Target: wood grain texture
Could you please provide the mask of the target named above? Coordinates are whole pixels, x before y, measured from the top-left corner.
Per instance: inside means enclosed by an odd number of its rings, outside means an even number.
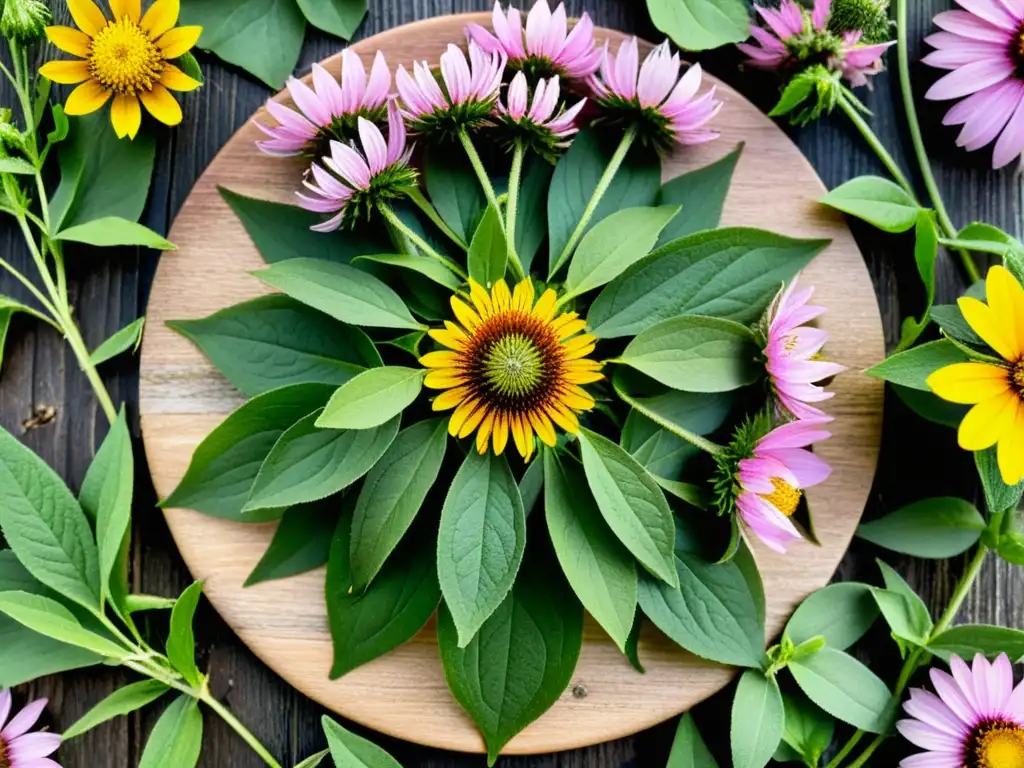
[[[845,551],[868,498],[881,434],[882,384],[860,373],[885,355],[880,316],[864,262],[842,218],[816,204],[825,188],[797,149],[777,126],[735,91],[718,82],[725,106],[714,122],[723,134],[715,143],[677,153],[664,164],[665,179],[712,162],[746,141],[726,205],[723,224],[763,227],[794,236],[831,238],[833,244],[806,269],[804,279],[817,287],[817,299],[831,309],[822,324],[831,334],[829,354],[852,370],[835,382],[836,398],[829,403],[834,437],[819,452],[836,469],[829,481],[809,493],[822,546],[799,545],[785,558],[760,549],[757,554],[769,598],[768,638],[775,636],[794,607],[806,594],[828,582]],[[446,690],[431,625],[409,644],[333,682],[328,679],[332,651],[323,598],[324,570],[248,589],[241,587],[273,535],[274,525],[239,525],[185,510],[165,510],[171,532],[194,577],[205,581],[208,599],[253,652],[299,690],[341,714],[374,729],[411,741],[462,751],[482,751],[483,740]],[[241,400],[190,342],[166,327],[167,320],[199,318],[267,291],[249,272],[263,264],[259,254],[218,193],[218,185],[255,197],[291,202],[303,165],[262,155],[253,144],[262,134],[251,124],[238,131],[196,183],[169,233],[178,250],[160,262],[149,303],[149,328],[142,350],[140,405],[143,438],[158,496],[167,496],[183,476],[195,447]],[[693,706],[726,685],[731,671],[685,655],[653,629],[642,638],[641,652],[648,674],[639,676],[595,625],[589,628],[574,681],[551,711],[508,744],[507,753],[536,753],[578,747],[640,731]],[[379,48],[393,66],[438,58],[447,41],[458,40],[467,21],[489,24],[487,15],[438,18],[387,31],[352,47],[368,63]],[[333,57],[324,66],[338,75],[341,57]],[[621,39],[621,34],[599,29],[597,38]],[[262,109],[255,120],[269,120]]]
[[[47,327],[17,317],[10,333],[0,379],[0,420],[77,488],[104,429],[91,392],[59,336]],[[201,667],[211,670],[212,689],[288,767],[324,746],[318,707],[259,662],[204,601],[196,624]],[[208,86],[183,98],[185,122],[171,131],[147,122],[159,139],[158,167],[143,222],[164,232],[196,180],[225,143],[270,93],[243,72],[199,53]],[[923,424],[894,398],[887,399],[882,454],[867,514],[873,517],[927,495],[959,494],[972,499],[977,490],[971,461],[956,446],[953,431]],[[1019,181],[1012,169],[993,173],[986,150],[969,155],[953,145],[958,129],[939,124],[944,108],[920,98],[941,73],[915,64],[911,73],[934,169],[952,216],[959,225],[983,219],[1020,236],[1024,228]],[[157,254],[134,249],[98,250],[82,247],[69,252],[70,282],[87,341],[93,346],[145,311]],[[920,311],[922,297],[908,238],[883,235],[859,224],[853,228],[873,281],[890,347],[897,342],[902,314]],[[138,468],[133,547],[133,580],[144,591],[174,596],[191,581],[161,515],[153,510],[154,493],[143,467]],[[544,756],[503,758],[502,768],[660,768],[665,765],[675,725],[674,720],[633,736],[587,748]],[[864,173],[884,174],[882,166],[840,114],[803,129],[786,129],[829,188]],[[66,768],[134,768],[160,709],[155,707],[138,716],[120,719],[61,747],[59,762]],[[118,670],[96,668],[41,680],[16,692],[16,698],[51,697],[45,723],[60,731],[126,679]],[[853,542],[837,577],[879,583],[874,558],[885,555],[936,610],[944,606],[961,565],[894,557],[870,545]],[[992,562],[986,566],[959,619],[1024,627],[1024,570]],[[893,72],[875,77],[873,90],[858,92],[872,110],[875,132],[917,181]],[[370,13],[357,33],[362,38],[410,21],[448,13],[490,10],[492,0],[370,0]],[[566,0],[570,16],[587,11],[597,24],[660,40],[647,19],[644,0]],[[222,721],[207,717],[201,768],[258,768],[264,764]],[[778,94],[772,78],[737,68],[741,57],[729,50],[700,56],[705,66],[767,111]],[[356,728],[391,751],[405,768],[481,768],[482,757],[425,748]],[[729,688],[694,710],[698,723],[722,766],[728,765]],[[102,372],[115,400],[126,401],[137,434],[137,359],[125,357],[107,364]],[[931,16],[955,6],[953,0],[908,0],[912,62],[925,53],[921,38],[932,31]],[[901,660],[884,630],[878,628],[864,645],[863,656],[877,673],[893,678]],[[9,218],[0,218],[0,252],[20,268],[31,270],[31,260]],[[340,50],[339,40],[310,31],[297,72]],[[939,301],[950,302],[966,285],[952,259],[943,252],[939,262]],[[23,434],[20,426],[40,402],[57,408],[54,421]],[[877,752],[876,768],[895,766],[907,747],[895,738]],[[28,299],[22,287],[0,271],[0,293]],[[0,81],[0,104],[17,102],[8,84]],[[166,628],[155,615],[147,628],[156,639]],[[64,2],[54,2],[59,24],[69,22]],[[534,0],[511,0],[525,10]]]

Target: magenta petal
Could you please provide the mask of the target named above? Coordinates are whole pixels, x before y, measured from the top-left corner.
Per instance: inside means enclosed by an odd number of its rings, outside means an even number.
[[[914,720],[901,720],[896,723],[897,729],[902,736],[915,745],[924,749],[942,751],[952,751],[962,748],[962,741],[956,737],[935,728],[922,722]]]
[[[1019,98],[1016,94],[1018,84],[1010,79],[993,87],[998,89],[997,95],[991,99],[987,110],[976,112],[967,119],[957,139],[957,144],[973,151],[991,143],[1004,128],[1019,103]]]
[[[1003,43],[1008,51],[1014,36],[1005,30],[991,24],[965,11],[956,10],[939,13],[934,17],[933,22],[941,29],[972,39]]]
[[[358,130],[363,147],[364,153],[367,159],[371,176],[378,174],[387,166],[387,145],[381,132],[378,127],[361,116],[358,120]]]
[[[336,116],[343,114],[343,105],[344,101],[342,89],[335,78],[323,67],[315,62],[312,66],[312,79],[317,96],[325,106],[331,115]]]
[[[909,700],[904,703],[903,708],[911,717],[928,724],[941,731],[960,737],[966,736],[970,731],[969,726],[959,719],[943,700],[933,693],[922,689],[911,689]]]
[[[10,757],[15,766],[19,766],[21,762],[45,757],[58,750],[62,740],[59,734],[45,732],[26,734],[10,742],[9,747]]]
[[[794,449],[780,449],[771,452],[771,456],[782,462],[793,474],[797,481],[797,488],[802,489],[812,487],[823,482],[831,475],[832,469],[829,464],[819,457],[807,450],[798,448]]]
[[[915,755],[904,758],[899,764],[899,768],[962,768],[961,751],[954,753],[938,753],[928,752]]]
[[[1019,98],[1013,114],[1010,118],[998,139],[993,152],[993,167],[998,169],[1008,164],[1024,152],[1024,99]]]
[[[1011,33],[1016,33],[1020,25],[1020,20],[1016,18],[1001,4],[992,0],[957,0],[957,3],[967,11],[977,17]]]
[[[819,31],[824,30],[830,15],[831,7],[831,0],[815,0],[812,13],[812,22],[815,29]]]
[[[972,707],[951,675],[933,667],[930,671],[930,678],[937,693],[955,715],[971,727],[975,725],[978,719]]]
[[[342,53],[342,67],[341,86],[343,94],[343,105],[346,113],[355,112],[362,106],[366,90],[367,78],[365,68],[360,57],[350,49],[345,49]]]
[[[48,703],[48,699],[39,699],[25,706],[6,726],[0,733],[0,738],[10,742],[29,731],[36,723]]]

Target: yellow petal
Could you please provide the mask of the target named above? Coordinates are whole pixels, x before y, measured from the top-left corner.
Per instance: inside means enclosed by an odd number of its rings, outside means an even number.
[[[495,416],[493,411],[488,411],[480,423],[476,438],[476,445],[478,452],[482,454],[486,452],[489,437],[491,433],[495,420]]]
[[[461,427],[458,434],[458,438],[465,438],[475,430],[481,422],[488,411],[487,407],[481,404],[479,407],[475,408],[465,421]]]
[[[547,289],[538,300],[533,309],[533,314],[543,322],[548,322],[553,318],[556,307],[557,297],[555,291],[551,289]]]
[[[141,109],[137,97],[133,95],[116,95],[111,106],[111,119],[116,135],[120,138],[128,137],[133,140],[139,131],[141,124]]]
[[[564,367],[568,370],[577,370],[598,371],[603,369],[603,364],[598,361],[590,359],[573,359],[565,362]]]
[[[509,433],[509,420],[507,414],[500,413],[496,415],[493,430],[493,446],[495,455],[501,455],[507,445]]]
[[[578,385],[596,382],[605,378],[602,373],[594,371],[569,371],[564,374],[564,380]]]
[[[998,442],[1014,424],[1019,400],[1015,393],[1008,392],[973,406],[961,423],[958,433],[958,442],[963,449],[971,451],[985,450]]]
[[[950,365],[937,370],[928,377],[927,384],[939,397],[950,402],[973,405],[998,396],[1010,388],[1009,370],[999,366],[975,362],[969,362]]]
[[[181,107],[171,93],[163,86],[158,83],[153,85],[152,90],[140,92],[139,97],[146,108],[156,119],[168,126],[179,125],[183,117]]]
[[[596,345],[592,342],[584,346],[575,349],[569,350],[564,353],[564,360],[571,362],[587,356],[595,350]]]
[[[160,83],[169,89],[176,91],[185,92],[194,90],[201,87],[202,83],[187,75],[177,67],[168,63],[164,65],[164,69],[161,75]]]
[[[112,93],[95,80],[88,80],[70,93],[64,108],[67,115],[77,116],[89,114],[101,108],[110,98]]]
[[[524,312],[529,312],[533,304],[535,293],[534,287],[531,279],[527,277],[515,286],[513,291],[512,308]]]
[[[83,60],[73,61],[54,61],[44,64],[40,69],[40,74],[52,81],[61,84],[78,84],[90,79],[91,75],[88,62]]]
[[[465,376],[459,372],[448,369],[435,369],[428,372],[424,380],[424,386],[433,389],[447,389],[464,385],[467,381]]]
[[[558,396],[559,401],[566,406],[577,411],[584,411],[592,409],[596,402],[583,390],[576,386],[570,385],[562,389]]]
[[[88,36],[93,37],[106,26],[107,20],[100,8],[91,0],[67,0],[68,8],[77,27]]]
[[[172,28],[177,23],[180,11],[180,0],[156,0],[142,18],[140,26],[154,40],[158,38]]]
[[[184,26],[169,30],[157,40],[157,44],[167,59],[176,59],[191,50],[198,42],[203,30],[202,26]]]
[[[462,358],[456,352],[448,351],[435,351],[427,354],[419,358],[418,362],[425,367],[432,368],[445,368],[458,366]]]
[[[451,296],[450,303],[453,311],[456,317],[463,326],[471,332],[480,326],[481,320],[478,314],[456,296]]]
[[[998,265],[991,268],[986,278],[986,294],[990,308],[1004,331],[1004,335],[1011,343],[1014,350],[1014,357],[1010,358],[1015,361],[1020,360],[1024,353],[1024,290],[1011,273],[1005,267]]]
[[[551,447],[555,446],[557,440],[557,436],[553,426],[547,415],[532,410],[529,415],[529,420],[537,434],[544,443]]]
[[[509,417],[509,425],[515,445],[521,456],[526,457],[528,452],[527,445],[527,438],[523,422],[519,415],[513,415]]]
[[[548,416],[560,427],[565,431],[572,434],[578,433],[579,429],[579,424],[578,419],[572,411],[557,404],[549,404],[546,409]]]
[[[1018,398],[1013,423],[999,441],[997,453],[998,464],[1003,481],[1008,485],[1015,485],[1024,479],[1024,404]]]
[[[1006,360],[1014,361],[1018,360],[1015,332],[1004,326],[1001,320],[988,305],[971,297],[961,297],[957,302],[966,320],[976,333],[993,349]]]
[[[141,14],[141,0],[109,0],[109,2],[114,19],[117,20],[127,16],[133,21],[139,21]]]
[[[430,330],[429,335],[436,341],[444,346],[457,351],[461,351],[465,347],[465,343],[468,339],[465,333],[459,327],[452,323],[446,321],[446,330]]]
[[[71,27],[63,26],[48,26],[45,31],[50,42],[60,50],[82,58],[87,58],[91,52],[91,38],[84,33]]]
[[[493,314],[493,307],[490,296],[486,289],[474,280],[469,279],[470,294],[470,298],[476,310],[482,319],[486,319]]]
[[[565,352],[570,353],[574,352],[589,346],[592,347],[597,338],[589,334],[583,334],[567,341],[563,343],[562,347]]]
[[[459,405],[465,398],[469,396],[469,387],[457,387],[444,392],[434,399],[432,406],[433,411],[440,411],[449,410]]]
[[[492,288],[491,294],[492,304],[496,312],[503,312],[507,311],[511,308],[512,296],[507,284],[503,278],[499,278]]]

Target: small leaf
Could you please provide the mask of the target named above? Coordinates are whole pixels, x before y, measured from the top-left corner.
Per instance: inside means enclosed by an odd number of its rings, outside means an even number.
[[[205,84],[205,79],[202,70],[196,57],[190,52],[187,52],[180,57],[176,61],[177,66],[187,75],[201,84]]]
[[[426,371],[398,366],[385,366],[364,371],[341,386],[334,394],[316,421],[315,426],[324,429],[337,429],[364,430],[379,426],[399,415],[414,401],[421,391]]]
[[[718,764],[714,759],[702,738],[691,715],[688,711],[681,718],[672,745],[666,768],[719,768]]]
[[[885,684],[869,669],[851,656],[835,648],[825,647],[819,653],[797,662],[791,662],[789,668],[803,692],[817,705],[832,716],[857,728],[872,733],[886,733],[891,720],[890,704],[891,693]]]
[[[731,43],[743,42],[749,35],[748,7],[743,0],[647,0],[649,13],[655,26],[671,38],[680,48],[691,51],[709,50]]]
[[[141,344],[143,331],[145,323],[145,317],[141,317],[131,323],[115,333],[94,350],[90,356],[90,362],[94,365],[99,365],[112,359],[130,350],[135,353]]]
[[[994,446],[986,450],[975,452],[975,463],[983,487],[987,508],[990,513],[994,514],[1016,508],[1019,504],[1024,493],[1024,481],[1014,486],[1009,486],[1003,481],[997,458],[997,448]]]
[[[759,670],[747,670],[741,675],[732,706],[731,741],[733,768],[765,768],[782,739],[785,722],[783,700],[775,677],[767,677]]]
[[[928,325],[929,315],[935,296],[935,266],[938,253],[939,235],[935,212],[930,210],[922,210],[918,216],[915,228],[915,242],[914,255],[917,268],[925,289],[925,307],[920,322],[910,317],[904,321],[902,335],[896,351],[902,351],[913,345]]]
[[[170,689],[166,684],[156,680],[142,680],[117,689],[64,731],[61,737],[65,743],[112,719],[132,713],[159,699]]]
[[[856,582],[843,582],[829,585],[814,592],[801,603],[787,624],[785,634],[796,646],[818,636],[824,636],[828,647],[838,650],[843,650],[850,647],[866,634],[880,614],[869,585]]]
[[[822,756],[832,742],[835,726],[834,720],[799,692],[783,694],[785,716],[784,743],[793,749],[798,756],[808,765],[818,766]]]
[[[883,379],[889,382],[925,392],[932,392],[926,381],[930,375],[941,368],[958,363],[967,362],[970,358],[961,350],[948,340],[941,340],[927,343],[894,355],[866,371],[870,375]]]
[[[172,610],[176,602],[175,599],[143,594],[131,594],[126,596],[125,601],[125,607],[129,614],[137,612],[155,610]]]
[[[874,589],[873,594],[878,605],[892,632],[901,638],[918,643],[924,643],[932,631],[933,623],[927,607],[922,599],[899,574],[879,559],[878,564],[881,570],[885,584],[885,590]]]
[[[142,246],[165,251],[176,250],[175,246],[159,234],[140,224],[118,217],[108,216],[61,230],[54,239],[81,243],[102,247],[123,246]]]
[[[785,87],[778,101],[768,114],[772,117],[782,116],[792,112],[804,103],[816,90],[816,82],[814,77],[804,76],[806,77],[793,77]]]
[[[296,765],[295,768],[317,768],[322,762],[324,758],[330,756],[330,750],[323,750],[323,751],[316,753],[305,759]]]
[[[203,588],[203,581],[197,581],[188,587],[177,600],[171,614],[170,623],[170,630],[167,642],[167,656],[173,667],[192,685],[198,687],[202,682],[202,676],[196,665],[195,656],[195,643],[193,627],[194,616]]]
[[[952,654],[968,660],[980,653],[992,659],[1002,653],[1006,653],[1012,663],[1016,663],[1024,657],[1024,630],[977,624],[965,624],[948,629],[932,639],[928,646],[928,650],[948,661]]]
[[[544,462],[540,461],[530,462],[519,483],[520,494],[523,501],[525,515],[528,520],[530,515],[540,500],[544,491]]]
[[[658,242],[660,246],[696,232],[716,229],[720,224],[722,213],[736,166],[745,146],[741,142],[729,154],[709,165],[679,176],[668,182],[661,189],[658,199],[658,205],[680,205],[683,209],[663,228]]]
[[[299,7],[308,21],[314,26],[322,30],[345,40],[351,40],[365,15],[367,11],[367,0],[298,0]]]
[[[0,595],[0,612],[33,631],[58,641],[81,648],[111,659],[120,660],[128,656],[128,651],[102,636],[96,634],[85,628],[71,612],[60,603],[47,597],[22,591],[2,591]]]
[[[984,345],[984,341],[977,334],[966,320],[957,304],[932,306],[930,310],[930,318],[939,325],[944,333],[965,344],[979,347]]]
[[[203,722],[197,699],[183,693],[172,702],[160,717],[149,736],[139,764],[139,768],[164,768],[169,765],[178,768],[195,768],[198,762],[202,744]]]
[[[0,173],[5,173],[19,175],[33,175],[37,172],[32,164],[23,159],[14,157],[0,157]]]
[[[897,510],[877,520],[861,524],[856,532],[858,536],[889,550],[922,558],[945,559],[953,557],[966,551],[977,542],[985,528],[984,519],[973,505],[961,499],[953,497],[938,497],[919,501]]]
[[[375,744],[345,729],[325,714],[321,721],[330,749],[330,753],[335,765],[344,768],[401,768],[400,764]]]
[[[909,194],[892,181],[877,176],[862,176],[849,181],[832,191],[822,199],[821,203],[863,220],[884,231],[894,233],[903,232],[916,225],[920,208]]]
[[[491,206],[485,212],[473,236],[468,253],[468,269],[470,278],[486,288],[490,288],[497,280],[504,277],[507,263],[507,246],[500,214]]]
[[[960,405],[943,400],[933,393],[893,384],[892,389],[903,403],[920,417],[937,424],[957,428],[971,406]]]
[[[56,144],[65,140],[69,134],[70,128],[70,124],[62,105],[54,103],[51,107],[51,111],[54,123],[54,130],[47,134],[47,142],[51,144]]]
[[[338,503],[329,499],[325,502],[291,507],[285,512],[270,544],[261,559],[245,582],[246,587],[272,580],[286,578],[306,572],[326,564],[328,560],[331,537],[338,521]]]
[[[353,264],[365,261],[388,265],[415,272],[427,278],[433,282],[454,292],[462,286],[462,281],[450,270],[434,259],[419,255],[401,254],[375,254],[360,256],[353,259]]]

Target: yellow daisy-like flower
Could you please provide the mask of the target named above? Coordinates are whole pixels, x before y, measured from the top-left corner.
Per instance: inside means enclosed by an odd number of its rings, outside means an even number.
[[[1011,273],[1000,265],[989,270],[986,281],[987,304],[971,297],[962,297],[958,303],[965,318],[976,333],[1004,359],[1005,363],[968,362],[951,365],[935,371],[926,381],[933,391],[947,401],[974,406],[966,415],[959,428],[958,438],[961,448],[977,452],[997,445],[998,463],[1003,482],[1014,485],[1024,480],[1024,290]]]
[[[533,283],[527,278],[510,290],[504,280],[497,280],[490,293],[471,279],[469,305],[456,295],[450,301],[457,323],[446,321],[444,330],[430,330],[430,336],[448,350],[427,353],[419,362],[429,369],[424,386],[445,391],[432,402],[434,411],[454,410],[448,428],[453,436],[466,437],[476,430],[476,448],[483,455],[491,444],[496,455],[504,452],[510,433],[520,454],[528,461],[534,451],[534,433],[550,447],[556,444],[555,426],[574,434],[580,429],[577,414],[594,408],[595,400],[580,386],[603,379],[600,363],[586,358],[595,348],[595,336],[581,333],[586,324],[574,311],[556,316],[556,293],[548,288],[536,301]]]
[[[92,0],[68,0],[68,7],[78,29],[62,26],[48,26],[45,33],[56,47],[80,59],[48,62],[39,70],[42,75],[57,83],[79,86],[69,95],[64,111],[70,115],[84,115],[97,111],[112,98],[111,119],[117,136],[135,138],[141,125],[140,101],[155,118],[168,125],[178,125],[182,119],[181,107],[168,89],[179,91],[192,91],[202,84],[169,62],[192,50],[203,29],[198,26],[175,27],[180,12],[180,0],[156,0],[145,14],[141,14],[141,0],[109,0],[114,19],[109,20]]]

